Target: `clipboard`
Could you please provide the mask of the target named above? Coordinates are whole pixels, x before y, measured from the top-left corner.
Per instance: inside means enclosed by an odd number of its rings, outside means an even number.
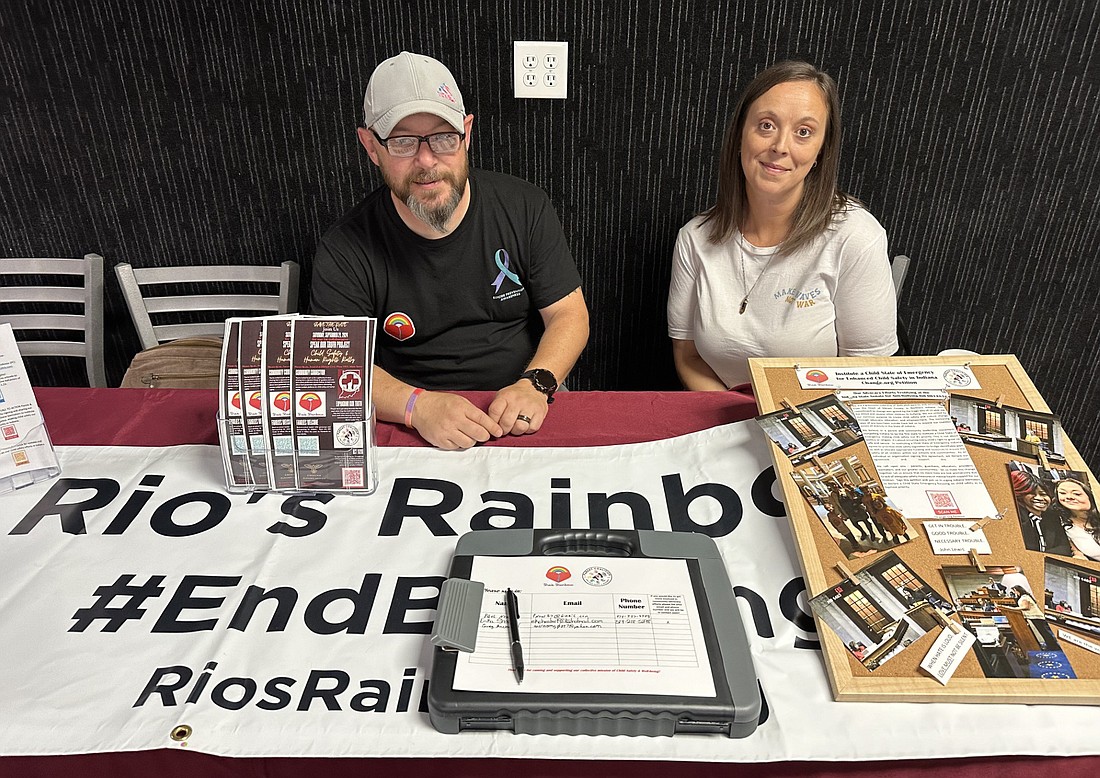
[[[701,534],[644,530],[488,530],[465,533],[458,541],[447,579],[442,588],[432,640],[434,646],[427,707],[432,725],[443,733],[496,730],[528,734],[561,734],[670,736],[689,733],[746,737],[755,730],[761,714],[762,700],[744,626],[719,550],[711,538]],[[477,656],[478,629],[483,620],[483,606],[499,595],[470,577],[479,557],[529,557],[532,571],[545,572],[550,581],[528,596],[560,597],[553,573],[585,557],[605,560],[608,569],[627,570],[645,560],[678,560],[666,564],[685,568],[694,602],[686,610],[699,615],[695,628],[705,644],[706,661],[694,670],[712,679],[713,695],[621,691],[615,692],[556,690],[552,693],[534,691],[513,680],[506,690],[469,690],[455,687],[461,652],[468,652],[467,662]],[[528,677],[541,670],[537,650],[527,658]],[[587,592],[578,569],[573,591]],[[618,631],[621,618],[616,614],[607,627]]]

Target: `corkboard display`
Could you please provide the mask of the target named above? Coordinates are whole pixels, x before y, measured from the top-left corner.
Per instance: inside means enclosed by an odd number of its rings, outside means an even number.
[[[1100,655],[1065,640],[1059,640],[1077,678],[1068,680],[1040,678],[987,677],[973,647],[945,686],[925,674],[918,666],[942,629],[938,625],[871,672],[848,651],[838,634],[819,620],[818,629],[831,686],[837,701],[948,702],[1091,704],[1100,703]],[[1006,465],[1013,460],[1040,464],[1016,452],[967,444],[967,449],[997,509],[1006,511],[1003,519],[985,524],[983,528],[993,553],[976,557],[983,566],[1018,566],[1041,598],[1048,558],[1100,573],[1100,563],[1031,551],[1025,547]],[[855,573],[889,551],[849,560],[809,505],[792,477],[793,463],[777,446],[770,446],[810,597],[843,583],[838,563]],[[820,358],[800,360],[802,367],[891,367],[969,364],[982,387],[959,393],[1017,408],[1051,412],[1017,359],[1010,355],[985,355],[968,357]],[[796,407],[831,394],[836,390],[802,390],[792,359],[750,359],[753,385],[761,414],[781,409],[785,400]],[[920,536],[891,549],[911,569],[946,599],[951,599],[943,569],[979,569],[967,555],[934,555],[919,519],[911,521]],[[819,457],[823,465],[856,455],[875,479],[879,478],[863,439]],[[1065,463],[1057,467],[1088,473],[1087,467],[1070,440],[1064,440]],[[1079,632],[1086,641],[1100,645],[1100,633]],[[1100,495],[1096,479],[1089,473],[1094,495]],[[1056,634],[1065,627],[1048,619]]]

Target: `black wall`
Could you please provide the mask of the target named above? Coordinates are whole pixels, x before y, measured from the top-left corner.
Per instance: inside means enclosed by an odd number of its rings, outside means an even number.
[[[354,135],[363,89],[375,63],[403,49],[430,54],[450,65],[475,116],[473,164],[522,176],[546,189],[558,208],[580,268],[593,318],[593,338],[570,384],[577,389],[650,389],[675,387],[664,317],[671,248],[677,228],[713,200],[715,149],[737,91],[757,70],[781,57],[803,57],[831,72],[841,87],[846,125],[842,185],[865,201],[891,234],[891,251],[915,258],[901,308],[919,354],[951,347],[1017,354],[1086,457],[1096,464],[1100,395],[1095,378],[1100,355],[1096,207],[1100,173],[1096,102],[1100,86],[1100,14],[1092,3],[782,0],[751,2],[474,2],[165,0],[153,3],[130,0],[7,0],[0,11],[0,256],[78,256],[96,250],[113,263],[303,263],[307,291],[312,249],[320,231],[378,181]],[[510,93],[513,40],[568,40],[570,95],[567,101],[515,100]],[[116,383],[138,345],[111,274],[108,278],[108,376]],[[80,383],[83,372],[58,365],[35,375],[42,383]]]

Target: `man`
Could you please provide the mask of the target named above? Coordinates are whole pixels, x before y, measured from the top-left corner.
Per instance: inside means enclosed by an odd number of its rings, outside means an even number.
[[[425,56],[404,52],[379,64],[368,84],[364,101],[364,123],[357,136],[386,182],[331,227],[321,239],[314,262],[310,311],[317,315],[365,315],[379,318],[373,389],[378,418],[413,426],[429,443],[444,449],[463,449],[495,437],[533,433],[542,426],[554,393],[574,365],[588,338],[588,313],[580,287],[580,280],[558,219],[546,195],[536,187],[509,176],[469,168],[468,153],[474,116],[465,114],[462,97],[451,73],[442,63]],[[496,394],[486,412],[447,390],[495,390]]]

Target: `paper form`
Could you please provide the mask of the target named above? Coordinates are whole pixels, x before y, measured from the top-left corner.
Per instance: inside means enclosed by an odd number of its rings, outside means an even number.
[[[998,514],[975,466],[943,406],[934,404],[857,404],[852,406],[881,482],[890,498],[908,519],[974,519]]]
[[[686,560],[591,557],[474,557],[471,578],[486,584],[475,652],[459,654],[453,688],[468,691],[492,691],[534,693],[607,693],[715,697],[715,686]],[[519,604],[519,627],[526,671],[523,683],[518,685],[511,668],[504,594],[506,587],[516,592]]]

